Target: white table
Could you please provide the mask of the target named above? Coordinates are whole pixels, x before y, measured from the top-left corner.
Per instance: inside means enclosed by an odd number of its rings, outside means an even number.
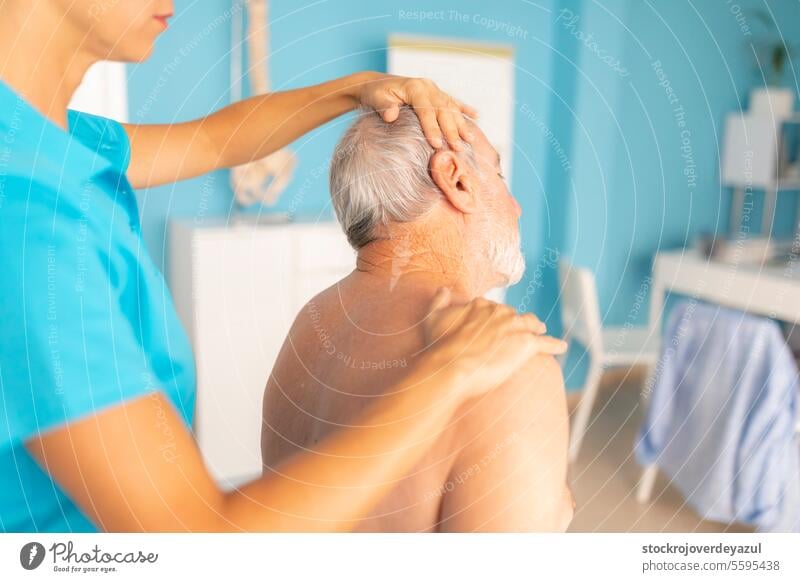
[[[676,250],[656,254],[653,270],[649,325],[649,338],[660,337],[665,295],[670,292],[678,293],[711,303],[795,324],[800,323],[800,260],[783,264],[735,264],[709,260],[693,249]],[[644,469],[637,491],[637,501],[645,504],[650,498],[657,474],[657,465],[650,465]],[[650,386],[652,378],[648,378],[646,386]],[[642,392],[646,400],[648,394],[646,390]],[[650,374],[654,374],[655,368],[651,368]]]
[[[662,252],[656,255],[653,270],[649,324],[651,333],[659,335],[665,296],[669,292],[680,293],[703,301],[792,323],[800,323],[800,260],[793,263],[757,265],[724,263],[707,259],[692,249]]]

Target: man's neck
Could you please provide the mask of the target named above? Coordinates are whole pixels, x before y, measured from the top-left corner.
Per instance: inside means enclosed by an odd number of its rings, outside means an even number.
[[[86,39],[77,31],[73,30],[68,22],[50,10],[48,2],[7,2],[3,9],[3,17],[0,21],[0,38],[6,39],[0,46],[0,78],[42,114],[63,129],[67,128],[67,106],[86,71],[95,60],[85,48]]]
[[[483,294],[487,290],[481,281],[480,271],[471,266],[467,250],[454,237],[438,236],[434,233],[422,235],[407,231],[401,234],[397,233],[391,238],[374,241],[359,251],[357,259],[357,270],[385,284],[389,292],[409,284],[434,288],[445,286],[450,288],[454,297],[468,300]]]

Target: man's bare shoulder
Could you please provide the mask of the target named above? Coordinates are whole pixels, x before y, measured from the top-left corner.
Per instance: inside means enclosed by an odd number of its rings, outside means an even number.
[[[568,421],[562,374],[557,361],[550,356],[536,356],[502,385],[474,403],[471,409],[465,409],[459,422],[466,428],[457,430],[461,439],[448,480],[460,484],[446,494],[443,500],[440,529],[444,531],[561,531],[567,528],[572,514],[572,501],[566,482],[567,467]]]
[[[459,415],[459,422],[476,438],[501,423],[505,425],[527,426],[535,416],[542,414],[566,415],[566,401],[562,371],[556,359],[549,355],[538,355],[533,357],[501,386],[463,405]]]
[[[302,306],[295,317],[286,339],[300,340],[318,335],[326,335],[327,329],[336,318],[340,311],[339,291],[338,287],[343,281],[339,281],[315,295]]]

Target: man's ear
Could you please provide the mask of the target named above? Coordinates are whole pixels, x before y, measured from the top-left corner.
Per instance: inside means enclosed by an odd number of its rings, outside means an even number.
[[[430,162],[430,170],[433,181],[453,206],[462,213],[468,214],[477,212],[476,185],[466,162],[457,153],[450,150],[437,150],[432,156]]]

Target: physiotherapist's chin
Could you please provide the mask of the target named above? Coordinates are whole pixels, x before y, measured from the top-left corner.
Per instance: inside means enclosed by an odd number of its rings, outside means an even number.
[[[105,59],[107,60],[136,63],[143,62],[149,59],[153,52],[157,38],[163,34],[164,30],[163,26],[154,20],[151,24],[143,29],[138,30],[116,45]]]
[[[154,46],[153,42],[132,47],[126,47],[122,50],[117,49],[109,54],[103,56],[100,60],[128,63],[141,63],[147,60],[151,56]]]

